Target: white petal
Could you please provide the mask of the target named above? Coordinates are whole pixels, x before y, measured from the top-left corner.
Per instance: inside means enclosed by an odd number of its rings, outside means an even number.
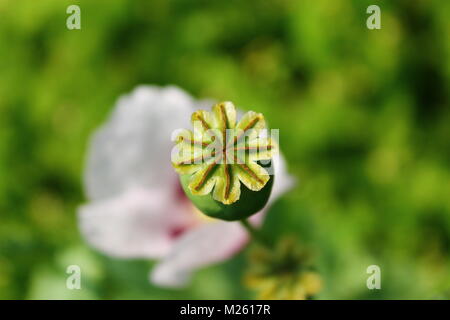
[[[296,180],[292,175],[288,174],[286,166],[286,162],[281,152],[279,152],[274,158],[274,166],[275,178],[274,183],[268,205],[269,206],[277,199],[286,192],[295,186]]]
[[[184,206],[177,202],[168,194],[157,189],[155,190],[133,189],[119,196],[83,206],[79,210],[79,227],[84,237],[92,246],[105,253],[112,256],[127,258],[143,257],[150,258],[158,258],[168,253],[174,241],[174,233],[188,227],[191,217]]]
[[[189,280],[192,272],[200,267],[225,260],[232,256],[242,248],[248,240],[248,236],[244,228],[237,222],[220,222],[207,223],[185,233],[173,247],[168,256],[155,266],[150,275],[150,280],[157,285],[169,287],[180,287],[186,284]]]
[[[169,87],[163,88],[152,86],[142,86],[135,89],[131,94],[121,97],[108,122],[95,133],[91,142],[87,160],[87,167],[85,171],[85,182],[88,198],[92,200],[107,198],[117,195],[131,187],[146,187],[171,188],[167,181],[173,172],[171,165],[170,156],[172,147],[171,134],[176,129],[188,127],[191,113],[197,107],[196,102],[186,93],[177,87]]]
[[[152,274],[153,281],[161,285],[178,286],[186,282],[192,271],[202,266],[227,259],[242,248],[248,239],[246,231],[236,222],[223,222],[209,223],[187,231],[174,242],[173,231],[190,226],[192,216],[186,212],[186,207],[180,208],[173,195],[176,176],[171,166],[170,156],[172,147],[171,136],[174,130],[189,127],[190,115],[194,110],[204,107],[205,103],[201,101],[197,102],[180,89],[173,87],[162,88],[151,86],[143,86],[136,89],[130,94],[119,99],[116,108],[108,122],[95,133],[90,146],[85,174],[85,183],[88,196],[94,202],[80,208],[79,213],[80,228],[86,238],[93,246],[106,253],[120,257],[144,257],[155,258],[165,256],[161,263],[156,266]],[[283,157],[275,161],[275,172],[276,176],[269,204],[293,185],[293,179],[286,173]],[[251,218],[252,223],[258,224],[264,218],[266,209]]]

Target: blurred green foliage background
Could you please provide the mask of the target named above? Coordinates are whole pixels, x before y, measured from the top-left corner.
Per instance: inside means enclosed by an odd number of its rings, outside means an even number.
[[[303,1],[275,0],[197,0],[103,1],[81,0],[0,0],[0,299],[93,298],[195,298],[252,298],[255,294],[244,287],[241,280],[247,265],[245,251],[229,261],[207,268],[196,274],[191,285],[182,291],[161,289],[148,284],[147,277],[152,261],[110,259],[87,247],[77,230],[76,207],[85,201],[81,184],[86,148],[90,133],[105,120],[117,98],[140,84],[178,85],[197,97],[233,101],[240,107],[263,112],[273,128],[281,128],[280,145],[299,184],[272,207],[263,227],[274,237],[284,234],[295,234],[299,241],[312,249],[325,286],[318,298],[338,299],[425,298],[450,298],[450,119],[449,96],[450,62],[450,2],[433,0],[378,1],[374,0]],[[82,290],[67,290],[65,269],[70,264],[80,264],[83,274]],[[366,29],[366,8],[371,4],[380,4],[382,30]],[[380,265],[382,272],[382,290],[368,290],[366,268],[372,264]],[[66,9],[71,3],[81,6],[81,30],[68,30]]]

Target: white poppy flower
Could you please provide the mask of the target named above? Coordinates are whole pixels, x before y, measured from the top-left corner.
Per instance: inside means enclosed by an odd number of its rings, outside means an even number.
[[[186,93],[177,87],[140,86],[128,95],[121,97],[108,121],[94,133],[88,152],[84,181],[88,203],[80,207],[78,213],[80,230],[89,244],[107,255],[124,258],[142,258],[159,259],[158,263],[150,274],[151,281],[158,285],[175,287],[185,285],[194,270],[207,265],[225,260],[239,251],[248,242],[248,234],[239,222],[228,222],[207,218],[198,212],[185,196],[180,186],[177,174],[172,167],[170,159],[172,146],[171,135],[174,130],[186,127],[189,123],[192,112],[205,106],[206,101],[196,101]],[[293,186],[293,178],[287,174],[283,158],[280,154],[275,165],[275,178],[272,193],[266,208],[249,219],[255,226],[261,223],[267,208],[277,198]]]

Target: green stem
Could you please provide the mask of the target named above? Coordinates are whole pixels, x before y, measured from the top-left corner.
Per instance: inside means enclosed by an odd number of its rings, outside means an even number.
[[[239,220],[243,226],[248,232],[253,239],[262,245],[269,248],[270,247],[270,243],[269,242],[265,237],[262,232],[251,225],[247,219],[246,219]]]

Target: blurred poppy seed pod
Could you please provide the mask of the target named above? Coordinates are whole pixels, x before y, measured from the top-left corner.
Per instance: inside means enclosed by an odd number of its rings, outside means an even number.
[[[181,184],[186,195],[199,210],[208,216],[229,221],[240,220],[248,217],[261,210],[267,202],[271,193],[274,177],[265,169],[271,167],[271,160],[277,149],[275,142],[268,138],[265,121],[263,115],[252,111],[247,112],[237,124],[236,119],[236,110],[232,102],[223,102],[212,106],[212,112],[201,110],[193,112],[191,120],[195,131],[182,129],[175,138],[176,146],[175,150],[172,154],[172,163],[175,169],[180,175]]]

